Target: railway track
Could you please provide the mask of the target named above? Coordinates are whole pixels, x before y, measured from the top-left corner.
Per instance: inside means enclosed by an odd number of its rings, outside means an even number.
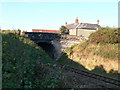
[[[62,66],[58,66],[60,67],[68,71],[69,71],[82,75],[92,78],[102,81],[106,83],[111,84],[118,88],[120,88],[120,80],[111,78],[106,76],[101,75],[89,72],[89,71],[77,69],[73,68],[69,66],[63,66],[65,67]],[[103,85],[103,87],[104,87],[104,86]]]
[[[72,72],[86,76],[92,78],[103,81],[107,83],[112,84],[116,86],[120,87],[120,80],[111,78],[101,75],[89,72],[90,71],[81,70],[73,68],[69,66],[65,66],[64,69],[67,70],[71,71]]]

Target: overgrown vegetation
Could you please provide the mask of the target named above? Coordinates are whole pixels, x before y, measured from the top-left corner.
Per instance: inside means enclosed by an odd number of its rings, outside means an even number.
[[[86,47],[82,48],[89,52],[91,52],[95,55],[100,55],[102,57],[114,59],[118,59],[118,47],[120,44],[120,38],[119,40],[120,36],[120,29],[118,28],[101,28],[101,29],[97,31],[94,33],[92,33],[89,37],[88,41],[84,42],[81,46],[80,44],[80,47],[84,45]]]
[[[92,53],[94,55],[98,55],[105,58],[116,59],[118,59],[118,53],[119,55],[118,51],[118,47],[120,44],[116,43],[118,44],[104,44],[98,43],[99,44],[94,43],[84,42],[78,45],[77,46],[77,47],[72,48],[74,49],[69,48],[69,49],[65,51],[70,53],[70,49],[71,51],[75,49],[80,49],[76,51],[83,52],[84,51],[88,54]]]
[[[91,34],[89,37],[89,41],[92,43],[112,43],[110,44],[120,43],[120,39],[119,41],[120,35],[120,29],[116,28],[102,28],[96,32]]]
[[[61,81],[51,72],[50,73],[50,69],[48,66],[44,66],[49,63],[47,62],[51,63],[54,61],[39,47],[33,42],[32,41],[28,39],[23,36],[19,36],[18,33],[17,33],[13,31],[2,31],[2,51],[2,87],[5,88],[54,88],[58,87],[58,83]]]

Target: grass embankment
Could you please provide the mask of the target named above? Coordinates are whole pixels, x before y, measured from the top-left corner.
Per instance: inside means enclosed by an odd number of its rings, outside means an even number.
[[[48,66],[46,65],[49,63],[53,64],[53,60],[39,47],[33,42],[25,37],[17,35],[14,31],[2,31],[2,51],[2,88],[55,88],[61,86],[59,85],[60,81],[59,78],[56,76],[60,74],[58,73],[56,74],[54,70]]]
[[[119,66],[118,63],[119,59],[118,54],[118,48],[119,42],[120,42],[118,38],[120,33],[118,29],[106,28],[102,28],[96,32],[91,34],[88,40],[84,42],[77,45],[72,46],[72,47],[67,49],[65,53],[58,62],[62,63],[78,68],[91,71],[96,73],[101,74],[115,78],[118,78],[118,73],[120,73],[118,67]]]

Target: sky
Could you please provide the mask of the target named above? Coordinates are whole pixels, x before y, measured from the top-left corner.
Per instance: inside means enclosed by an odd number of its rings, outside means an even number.
[[[63,2],[65,1],[59,2],[55,2],[54,0],[49,2],[40,1],[34,0],[35,1],[29,0],[31,1],[25,0],[16,2],[13,0],[8,2],[7,0],[2,0],[4,1],[0,2],[0,26],[2,30],[5,29],[12,29],[10,30],[16,29],[20,29],[30,31],[33,29],[39,29],[56,30],[60,30],[58,29],[62,26],[60,25],[65,25],[65,21],[66,22],[69,24],[74,23],[75,18],[78,17],[80,23],[91,23],[96,24],[98,19],[100,20],[100,24],[101,26],[118,27],[118,1],[115,0],[111,1],[113,0],[108,1],[108,0],[105,2],[105,0],[97,1],[97,2],[93,0],[94,1],[79,1],[79,2],[75,0],[76,1],[69,1]]]

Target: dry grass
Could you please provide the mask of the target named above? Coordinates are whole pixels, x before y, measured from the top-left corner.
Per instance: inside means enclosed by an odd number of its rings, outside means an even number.
[[[70,54],[68,53],[69,58],[76,62],[80,63],[82,65],[89,70],[93,70],[97,67],[102,66],[104,70],[108,73],[112,71],[113,72],[119,72],[120,74],[120,71],[118,69],[118,44],[108,44],[104,45],[100,44],[84,44],[83,42],[83,44],[76,47],[71,50],[72,52],[72,54]]]

